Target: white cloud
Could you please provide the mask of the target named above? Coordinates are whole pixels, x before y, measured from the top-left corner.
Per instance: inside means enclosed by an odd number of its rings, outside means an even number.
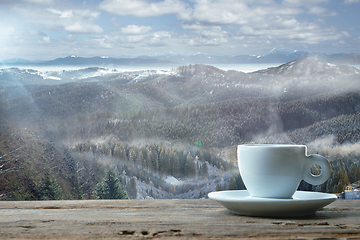
[[[65,39],[67,41],[75,41],[76,39],[76,35],[70,34],[66,36]]]
[[[24,0],[24,2],[32,3],[37,4],[49,5],[53,3],[53,0]]]
[[[2,35],[0,42],[0,50],[5,49],[2,45],[6,44],[6,49],[17,45],[30,49],[34,46],[45,49],[55,49],[52,53],[64,51],[82,56],[87,55],[135,54],[149,52],[157,52],[176,49],[192,52],[215,52],[227,54],[237,54],[238,49],[248,48],[247,53],[256,54],[261,50],[280,45],[299,48],[305,48],[314,43],[314,47],[352,44],[357,36],[354,32],[355,25],[343,29],[331,27],[333,20],[329,18],[338,14],[339,18],[345,12],[334,8],[334,4],[328,0],[180,0],[99,0],[89,2],[70,0],[0,0],[0,28]],[[346,4],[352,4],[360,2],[360,0],[343,0],[336,4],[340,7],[350,8]],[[96,7],[93,2],[101,2]],[[11,17],[4,21],[6,15]]]
[[[65,30],[72,33],[102,33],[104,30],[102,28],[95,24],[91,24],[78,22],[75,22],[75,23],[65,26]]]
[[[199,1],[197,5],[195,6],[193,14],[194,19],[200,22],[206,22],[218,24],[233,24],[231,23],[240,24],[246,24],[250,20],[248,15],[250,11],[249,10],[248,5],[239,1],[228,1],[224,2],[216,1],[207,2],[203,1]]]
[[[54,3],[54,1],[52,0],[1,0],[0,3],[0,4],[4,4],[15,5],[21,3],[19,4],[24,3],[28,3],[40,5],[50,5]]]
[[[105,31],[98,25],[93,22],[100,17],[100,12],[84,8],[80,9],[72,8],[68,8],[64,9],[59,6],[61,5],[49,8],[39,7],[34,5],[30,5],[26,8],[20,6],[16,6],[12,7],[11,11],[19,16],[25,20],[27,24],[32,26],[37,31],[47,32],[49,30],[55,31],[59,32],[63,30],[67,31],[70,33],[101,33]]]
[[[49,36],[43,36],[42,39],[37,41],[37,43],[42,44],[50,44],[51,42],[51,40]]]
[[[154,47],[159,47],[166,46],[170,43],[167,42],[174,40],[171,33],[166,31],[162,31],[152,32],[151,27],[143,26],[130,25],[126,27],[115,31],[110,32],[110,35],[107,35],[106,38],[96,38],[95,44],[101,48],[109,48],[110,46],[115,48],[132,49],[136,49],[136,51],[142,51],[146,49],[154,49]],[[133,51],[132,54],[136,54]]]
[[[126,37],[126,42],[129,43],[138,43],[143,41],[146,37],[146,35],[131,35]]]
[[[9,27],[3,28],[1,26],[0,30],[3,37],[6,36],[12,35],[15,31],[15,28],[12,26],[7,26]]]
[[[323,4],[324,4],[328,2],[328,0],[284,0],[282,3],[283,6],[296,7],[300,8],[307,9],[307,13],[316,15],[329,16],[336,16],[337,14],[336,12],[332,12],[328,9],[320,5]],[[358,0],[354,0],[356,1]]]
[[[351,36],[347,31],[343,31],[342,34],[346,37],[351,37]]]
[[[141,34],[145,34],[151,31],[153,29],[149,26],[142,26],[132,25],[128,25],[128,26],[121,29],[121,32],[124,34],[134,35]]]
[[[188,44],[192,46],[203,46],[201,45],[208,46],[212,46],[219,45],[223,43],[227,43],[229,41],[229,37],[227,32],[222,30],[223,29],[219,26],[204,26],[197,24],[194,24],[190,25],[184,25],[183,27],[184,29],[188,29],[194,31],[195,35],[193,36],[189,36],[190,40],[188,40]]]
[[[212,1],[198,0],[197,4],[195,4],[192,13],[192,21],[199,22],[205,24],[213,24],[217,25],[230,24],[235,24],[239,25],[248,24],[252,24],[255,22],[260,24],[268,22],[269,18],[276,16],[293,16],[304,12],[301,8],[290,6],[283,6],[275,2],[269,1],[238,1],[234,0],[220,1]],[[270,2],[274,4],[269,5]]]
[[[344,3],[347,4],[351,4],[360,2],[360,0],[344,0]]]
[[[316,5],[327,2],[329,0],[283,0],[282,3],[283,4],[287,5],[304,6],[311,6]]]
[[[323,14],[327,12],[327,9],[324,8],[319,6],[313,6],[315,7],[310,7],[309,9],[309,13],[318,15]]]
[[[339,41],[334,43],[333,45],[339,47],[350,46],[348,43],[343,40],[341,40]]]
[[[48,11],[50,11],[52,13],[60,15],[59,17],[62,18],[68,18],[73,16],[72,10],[61,11],[59,10],[49,8]]]
[[[89,9],[75,9],[74,11],[73,9],[75,16],[79,17],[83,19],[87,19],[91,20],[99,17],[100,16],[100,12],[98,11],[93,11]]]
[[[0,56],[5,53],[4,52],[5,48],[7,49],[8,47],[9,46],[13,44],[17,36],[16,35],[16,30],[13,26],[9,26],[5,27],[6,26],[0,26],[1,37],[0,40]]]
[[[164,15],[169,14],[175,14],[180,13],[186,11],[185,5],[182,1],[178,0],[166,0],[158,2],[154,2],[150,3],[144,0],[134,0],[130,1],[126,0],[105,0],[99,4],[99,9],[100,9],[109,13],[117,15],[130,15],[138,17],[151,17]]]
[[[326,16],[334,16],[337,14],[319,5],[324,3],[328,0],[285,0],[280,3],[270,0],[252,0],[254,1],[246,0],[242,1],[232,0],[223,1],[217,0],[197,0],[194,6],[190,16],[188,19],[183,19],[189,22],[197,22],[204,25],[208,24],[219,25],[230,25],[228,24],[242,25],[246,24],[251,26],[264,24],[268,26],[276,27],[276,24],[280,26],[277,22],[271,23],[278,20],[276,18],[280,18],[288,23],[302,14],[312,14]]]
[[[95,40],[100,47],[103,48],[109,49],[113,48],[113,46],[109,41],[109,37],[107,36],[105,36],[102,38],[95,39]]]
[[[181,27],[185,32],[181,36],[174,31],[167,37],[159,38],[155,33],[148,35],[154,29],[148,29],[135,25],[129,25],[120,29],[120,33],[128,35],[117,39],[124,44],[138,43],[137,47],[150,45],[159,46],[174,44],[178,46],[185,43],[189,46],[199,47],[214,46],[224,47],[229,46],[234,48],[246,46],[250,48],[259,45],[267,45],[271,44],[282,45],[289,43],[298,44],[317,44],[328,41],[338,40],[345,35],[338,34],[336,29],[329,27],[325,28],[326,22],[308,22],[310,18],[304,18],[305,13],[324,17],[337,15],[324,7],[327,0],[285,0],[281,1],[269,0],[229,0],[225,1],[215,0],[194,0],[188,5],[178,0],[163,0],[152,2],[145,0],[126,1],[122,0],[104,0],[98,7],[102,10],[117,15],[131,15],[137,17],[151,17],[174,13],[181,22]]]
[[[241,1],[231,0],[224,1],[216,0],[197,0],[190,17],[191,20],[184,21],[182,25],[183,29],[193,32],[195,35],[188,34],[189,38],[188,43],[194,46],[209,45],[222,45],[226,43],[230,46],[254,46],[260,44],[272,44],[282,45],[290,43],[299,44],[318,44],[327,41],[339,40],[342,36],[335,28],[321,26],[319,22],[308,22],[304,15],[309,14],[324,16],[334,16],[336,13],[331,12],[320,4],[327,3],[327,0],[285,0],[281,2],[269,0],[245,0]],[[235,28],[240,30],[237,32],[231,31]],[[229,31],[218,30],[220,29],[229,29]]]
[[[282,28],[273,29],[265,27],[263,28],[257,28],[255,29],[248,26],[244,26],[240,28],[240,34],[247,36],[255,36],[259,39],[270,39],[278,41],[286,42],[287,44],[291,43],[298,44],[318,44],[322,42],[340,39],[342,36],[334,28],[322,29],[316,25],[312,24],[300,24],[293,28]]]
[[[167,40],[171,39],[171,34],[168,32],[164,31],[161,31],[153,33],[148,44],[152,46],[163,46],[167,45]]]
[[[44,43],[51,43],[51,41],[50,37],[46,36],[45,35],[42,39]]]
[[[88,9],[84,9],[80,10],[79,9],[61,10],[50,8],[46,9],[51,13],[56,15],[59,19],[55,19],[53,15],[52,21],[48,21],[50,25],[57,26],[61,26],[65,30],[71,33],[101,33],[105,31],[99,26],[93,23],[93,20],[99,17],[100,13],[97,11],[92,11]]]

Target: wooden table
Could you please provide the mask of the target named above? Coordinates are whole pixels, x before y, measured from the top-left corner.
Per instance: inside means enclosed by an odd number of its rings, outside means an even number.
[[[232,239],[237,238],[250,239],[334,239],[360,239],[360,200],[337,200],[311,217],[293,219],[265,218],[239,216],[230,213],[217,203],[211,200],[199,200],[92,200],[70,201],[52,201],[10,202],[0,201],[0,239],[115,239],[124,238],[147,239]]]

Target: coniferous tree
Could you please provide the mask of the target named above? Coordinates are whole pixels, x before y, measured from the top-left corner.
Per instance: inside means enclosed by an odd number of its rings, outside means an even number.
[[[348,177],[349,175],[349,179],[350,183],[353,183],[359,180],[360,180],[360,169],[359,165],[354,162],[353,162],[350,167]]]
[[[153,171],[158,172],[159,168],[159,163],[158,154],[156,150],[154,149],[152,149],[150,153],[151,167]]]
[[[340,170],[338,174],[339,174],[339,181],[336,187],[336,193],[340,193],[344,191],[347,185],[351,184],[350,183],[348,176],[346,171],[344,171]]]
[[[54,179],[49,170],[46,170],[43,177],[40,182],[39,191],[40,199],[43,200],[58,200],[62,198],[62,190],[60,186],[57,182],[56,179]]]
[[[132,177],[130,180],[130,182],[127,187],[128,192],[131,199],[136,199],[137,197],[137,193],[136,184],[135,177]]]
[[[179,163],[176,152],[172,152],[171,156],[169,160],[170,160],[170,174],[173,176],[177,176],[179,169],[178,164],[179,166]]]
[[[97,198],[104,199],[128,199],[127,193],[123,191],[121,186],[120,184],[120,180],[118,179],[113,171],[109,170],[106,175],[106,179],[102,182],[98,184],[96,190],[96,194]]]
[[[196,175],[196,167],[194,161],[193,161],[190,153],[188,153],[187,157],[186,155],[185,168],[185,172],[186,176],[193,177]]]
[[[159,155],[159,172],[160,174],[164,174],[166,170],[166,159],[165,150],[162,148]]]

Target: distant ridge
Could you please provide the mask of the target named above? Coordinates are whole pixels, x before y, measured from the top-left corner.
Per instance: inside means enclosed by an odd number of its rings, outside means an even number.
[[[262,56],[257,56],[258,61],[265,62],[263,63],[272,62],[289,62],[297,59],[302,58],[309,56],[309,53],[305,51],[295,50],[282,47],[277,47],[273,49],[267,54]]]
[[[6,67],[13,66],[96,66],[102,67],[123,66],[141,66],[176,65],[199,64],[236,64],[279,63],[279,64],[288,62],[302,58],[309,58],[328,63],[354,65],[360,64],[360,55],[357,53],[341,53],[331,54],[308,52],[306,51],[290,49],[282,47],[276,47],[264,55],[239,55],[231,56],[227,55],[221,56],[211,55],[203,53],[198,53],[191,55],[182,55],[171,53],[153,56],[144,55],[135,57],[119,57],[119,58],[99,56],[91,57],[87,58],[74,55],[67,56],[67,57],[44,61],[34,60],[27,60],[18,58],[14,59],[0,60],[0,66]]]
[[[288,77],[329,77],[333,78],[339,75],[343,76],[346,75],[356,75],[360,74],[360,70],[357,68],[345,65],[337,65],[325,62],[323,62],[307,57],[309,58],[305,58],[294,60],[276,67],[272,67],[267,69],[257,71],[252,73],[274,75]]]
[[[76,55],[72,55],[64,58],[59,58],[52,60],[33,63],[36,65],[53,66],[75,65],[80,66],[98,66],[121,65],[137,65],[158,64],[164,64],[171,63],[171,61],[166,61],[159,59],[155,59],[133,58],[114,58],[99,56],[87,58],[75,56]]]

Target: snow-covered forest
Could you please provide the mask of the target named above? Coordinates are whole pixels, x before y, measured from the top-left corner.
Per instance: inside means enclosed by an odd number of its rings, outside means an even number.
[[[225,71],[212,66],[200,65],[186,65],[167,71],[121,72],[99,68],[91,68],[59,72],[42,72],[17,68],[0,70],[0,107],[0,200],[74,199],[90,199],[114,196],[130,198],[206,198],[209,191],[244,188],[237,166],[236,145],[248,143],[272,143],[307,144],[309,154],[318,153],[326,156],[331,163],[333,171],[328,181],[318,187],[301,182],[299,188],[304,190],[340,193],[350,183],[360,180],[360,83],[359,68],[325,63],[309,59],[300,59],[276,67],[250,73],[231,70]],[[106,194],[106,186],[111,186],[115,195]]]

